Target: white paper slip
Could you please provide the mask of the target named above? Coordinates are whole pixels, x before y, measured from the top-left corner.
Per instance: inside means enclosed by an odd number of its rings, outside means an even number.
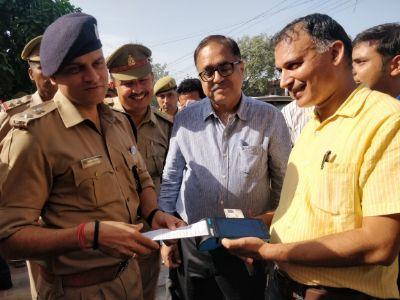
[[[244,218],[244,215],[241,209],[224,209],[225,217],[228,218]]]
[[[199,236],[205,236],[209,235],[209,232],[206,220],[202,220],[198,222],[187,226],[178,228],[175,230],[164,229],[160,229],[143,233],[143,235],[151,239],[156,241],[161,240],[178,239],[194,237]]]

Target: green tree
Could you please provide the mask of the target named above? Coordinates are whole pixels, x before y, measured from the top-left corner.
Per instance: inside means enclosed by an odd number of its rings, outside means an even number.
[[[27,73],[27,64],[20,57],[23,48],[28,41],[36,36],[43,34],[47,26],[60,16],[68,13],[80,11],[80,8],[76,8],[67,0],[0,0],[0,95],[0,99],[9,99],[18,92],[33,92],[35,88],[32,84]]]
[[[167,68],[167,64],[153,63],[152,64],[152,69],[154,76],[154,78],[155,82],[161,78],[169,75],[169,72],[165,69]]]
[[[169,75],[169,72],[165,69],[167,68],[167,64],[153,63],[152,64],[152,69],[154,76],[154,83],[158,81],[161,78]],[[156,97],[154,95],[151,102],[151,105],[155,107],[159,107]]]
[[[277,76],[274,64],[274,50],[270,38],[265,34],[262,34],[251,37],[245,36],[238,40],[238,44],[246,64],[245,67],[245,74],[243,88],[244,93],[251,96],[261,96],[270,94],[269,89],[270,91],[271,84],[277,77]]]

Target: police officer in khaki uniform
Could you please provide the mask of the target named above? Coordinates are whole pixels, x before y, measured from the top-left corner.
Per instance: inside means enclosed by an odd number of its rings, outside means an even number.
[[[22,59],[28,62],[29,65],[28,72],[30,79],[35,83],[37,90],[34,94],[24,96],[20,98],[11,100],[0,104],[0,142],[4,137],[10,131],[11,127],[9,123],[10,119],[12,116],[25,110],[30,107],[52,99],[57,90],[57,84],[52,83],[50,79],[42,74],[40,63],[40,45],[42,36],[37,36],[28,42],[25,46],[21,54]]]
[[[154,78],[150,62],[151,50],[142,45],[136,44],[126,44],[114,51],[107,59],[107,65],[115,87],[117,91],[118,97],[108,98],[104,101],[113,107],[129,114],[136,124],[138,132],[138,148],[146,164],[149,173],[153,180],[157,195],[159,194],[161,177],[165,159],[167,153],[172,126],[172,118],[168,115],[150,106],[153,93]],[[159,252],[154,252],[148,256],[142,256],[138,258],[139,265],[141,273],[144,299],[148,300],[155,299],[155,293],[157,286],[160,267],[160,259]],[[149,225],[142,219],[141,220],[145,229],[150,229]]]
[[[107,84],[107,70],[97,31],[97,22],[93,17],[82,13],[74,13],[60,17],[47,28],[44,34],[41,47],[41,63],[43,74],[59,85],[59,90],[53,99],[14,116],[10,121],[15,128],[4,140],[4,146],[0,155],[1,184],[0,199],[0,255],[9,258],[38,259],[41,265],[38,287],[38,299],[143,299],[138,266],[135,257],[159,250],[159,245],[140,233],[141,225],[134,225],[137,209],[153,228],[174,228],[182,224],[180,220],[159,210],[153,183],[135,143],[135,129],[126,114],[114,111],[103,103]],[[36,223],[40,215],[43,221],[42,227]]]
[[[161,78],[155,83],[154,88],[154,95],[156,96],[159,107],[161,111],[166,113],[171,116],[174,117],[178,111],[178,95],[177,90],[176,92],[177,87],[175,79],[169,76],[166,76]]]

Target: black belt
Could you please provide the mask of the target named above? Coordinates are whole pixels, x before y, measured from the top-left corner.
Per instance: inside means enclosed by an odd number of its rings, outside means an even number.
[[[324,286],[321,285],[313,286],[306,285],[295,281],[288,276],[283,270],[275,269],[274,279],[279,281],[280,285],[284,286],[289,289],[293,299],[316,300],[320,299],[329,300],[337,299],[360,300],[376,300],[380,298],[378,298],[367,295],[359,291],[347,288],[340,288]]]

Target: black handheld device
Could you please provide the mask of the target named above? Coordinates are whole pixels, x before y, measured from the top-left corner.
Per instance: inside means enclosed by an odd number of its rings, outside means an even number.
[[[264,240],[269,240],[269,232],[267,227],[262,220],[258,219],[250,218],[228,218],[216,217],[214,218],[207,218],[206,221],[208,226],[209,232],[209,236],[197,238],[197,246],[200,251],[207,251],[212,250],[220,246],[220,239],[225,238],[258,237]]]

